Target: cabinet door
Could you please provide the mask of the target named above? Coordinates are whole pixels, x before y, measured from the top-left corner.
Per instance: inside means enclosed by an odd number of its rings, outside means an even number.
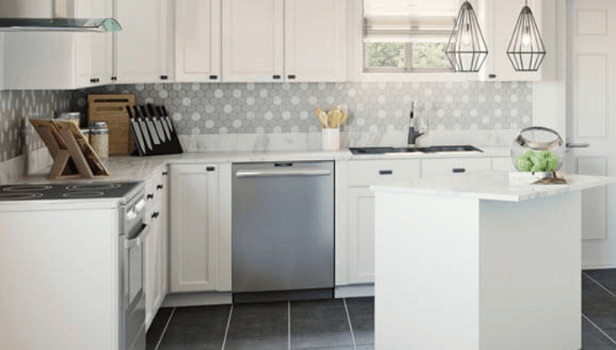
[[[146,312],[146,327],[150,325],[164,297],[165,291],[163,287],[164,281],[164,266],[167,262],[163,255],[164,251],[163,245],[165,240],[163,221],[161,215],[163,208],[160,206],[154,208],[153,213],[160,214],[151,218],[148,228],[149,232],[146,237],[144,245],[145,263],[144,270],[145,268],[144,284]]]
[[[374,264],[375,250],[374,246],[375,240],[375,199],[374,194],[369,187],[357,187],[349,189],[349,229],[350,233],[349,238],[349,283],[353,284],[366,283],[374,283]]]
[[[489,54],[482,75],[485,81],[540,81],[542,77],[541,69],[537,72],[516,72],[513,67],[506,53],[519,15],[524,5],[524,1],[500,1],[484,0],[480,3],[484,8],[478,11],[485,11],[485,21],[486,25],[482,28],[487,40]],[[542,0],[529,0],[528,5],[533,12],[535,19],[540,30],[543,36],[541,16]]]
[[[234,82],[269,82],[282,80],[284,71],[284,0],[224,0],[223,5],[223,76],[225,81]]]
[[[215,166],[201,165],[173,165],[171,169],[171,197],[170,256],[171,270],[170,292],[190,292],[213,291],[218,289],[218,172],[209,170]]]
[[[176,59],[176,81],[189,82],[195,82],[220,81],[221,75],[221,0],[176,0],[176,18],[175,49]]]
[[[87,85],[102,85],[110,83],[112,75],[113,41],[113,35],[109,34],[89,33],[74,34],[79,37],[77,40],[76,55],[75,59],[77,64],[77,75],[78,85],[83,85],[82,81],[87,80]],[[105,18],[113,16],[113,5],[112,0],[95,1],[91,0],[76,0],[72,9],[67,9],[72,16],[78,18]]]
[[[162,46],[165,42],[161,36],[165,34],[166,20],[163,16],[166,12],[167,0],[115,0],[115,16],[123,27],[122,32],[115,34],[115,74],[118,83],[153,83],[161,80],[165,50]]]
[[[285,81],[306,81],[310,82],[345,81],[345,68],[346,0],[286,0],[285,5]]]

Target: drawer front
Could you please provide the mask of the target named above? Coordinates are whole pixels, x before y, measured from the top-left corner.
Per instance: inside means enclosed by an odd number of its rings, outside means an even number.
[[[492,158],[492,170],[505,171],[517,171],[517,170],[514,165],[511,157],[494,157],[496,158]]]
[[[151,219],[151,215],[154,213],[153,207],[160,207],[167,198],[168,188],[168,167],[158,169],[145,183],[146,207],[146,224]]]
[[[419,178],[421,173],[421,165],[420,160],[407,160],[357,160],[349,161],[349,186],[369,186],[377,184],[381,181],[386,180],[402,180],[412,178]]]
[[[486,170],[491,170],[492,166],[492,162],[491,158],[449,158],[445,159],[426,159],[422,160],[422,170],[421,174],[422,178],[427,178],[435,176],[440,176],[464,173],[471,171]]]

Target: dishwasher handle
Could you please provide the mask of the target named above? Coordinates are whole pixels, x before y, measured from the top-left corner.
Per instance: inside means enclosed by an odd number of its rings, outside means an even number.
[[[239,171],[235,174],[237,178],[261,178],[272,177],[295,176],[327,176],[331,174],[331,170],[321,169],[286,169],[284,170],[268,170],[246,171]]]

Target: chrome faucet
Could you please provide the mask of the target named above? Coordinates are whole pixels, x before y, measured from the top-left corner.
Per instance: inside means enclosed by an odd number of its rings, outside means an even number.
[[[416,140],[421,136],[425,134],[415,129],[415,122],[414,115],[415,103],[413,100],[412,102],[410,114],[409,130],[408,137],[408,145],[411,146],[415,146],[416,142]]]

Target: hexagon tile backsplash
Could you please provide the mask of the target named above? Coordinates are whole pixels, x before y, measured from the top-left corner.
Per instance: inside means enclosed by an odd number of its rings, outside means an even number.
[[[85,112],[88,93],[131,93],[136,95],[138,104],[148,103],[165,104],[181,134],[232,134],[316,132],[320,127],[314,113],[316,106],[327,110],[338,105],[349,111],[349,119],[341,131],[362,132],[382,132],[400,130],[408,125],[408,117],[412,100],[416,102],[416,116],[426,119],[429,130],[475,130],[518,129],[532,124],[532,83],[522,82],[410,82],[355,83],[229,83],[205,84],[193,83],[119,85],[76,91],[73,102]]]
[[[429,130],[483,130],[516,129],[532,125],[532,83],[522,82],[373,82],[365,83],[204,83],[115,85],[75,91],[28,90],[24,91],[0,91],[0,162],[43,147],[42,143],[26,119],[30,117],[50,118],[55,111],[80,110],[86,112],[87,95],[91,93],[134,93],[139,104],[147,103],[166,104],[181,135],[231,134],[316,133],[320,127],[314,113],[316,106],[327,110],[338,105],[349,111],[350,118],[342,128],[343,131],[354,132],[384,133],[403,130],[407,127],[411,102],[416,101],[416,116],[425,119]]]
[[[65,111],[69,109],[71,103],[72,91],[42,90],[18,90],[6,91],[0,91],[0,162],[4,161],[40,148],[44,146],[38,135],[35,132],[31,125],[27,122],[27,118],[51,118],[55,111]]]

